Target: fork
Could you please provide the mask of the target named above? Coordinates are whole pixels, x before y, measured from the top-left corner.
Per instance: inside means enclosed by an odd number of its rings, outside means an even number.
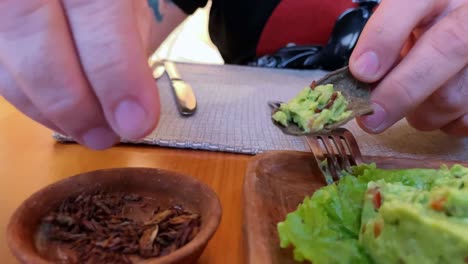
[[[305,137],[306,141],[314,156],[320,169],[324,175],[327,184],[331,184],[340,179],[343,171],[351,173],[351,167],[363,163],[362,156],[359,147],[355,138],[350,131],[344,128],[338,128],[326,133],[309,135]]]

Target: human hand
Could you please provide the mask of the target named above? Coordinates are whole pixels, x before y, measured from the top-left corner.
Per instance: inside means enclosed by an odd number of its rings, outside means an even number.
[[[383,0],[367,24],[350,59],[350,71],[359,79],[370,82],[378,82],[371,98],[374,103],[375,114],[361,118],[357,121],[363,129],[371,133],[380,133],[402,118],[406,117],[411,126],[423,131],[429,131],[439,129],[447,133],[458,136],[468,136],[468,0],[420,0],[416,1],[396,0]]]
[[[4,0],[0,2],[0,94],[26,115],[51,129],[72,137],[78,142],[91,148],[98,149],[107,148],[118,142],[121,137],[136,139],[146,135],[156,126],[159,116],[159,97],[148,64],[148,57],[165,36],[155,36],[163,31],[168,34],[170,27],[165,30],[155,29],[158,25],[146,0],[101,0],[97,1],[81,0],[30,0],[26,1]]]

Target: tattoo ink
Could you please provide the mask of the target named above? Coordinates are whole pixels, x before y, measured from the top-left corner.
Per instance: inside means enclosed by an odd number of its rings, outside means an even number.
[[[157,21],[158,22],[162,22],[163,20],[163,15],[160,10],[160,0],[148,0],[148,2],[153,11],[154,14]]]

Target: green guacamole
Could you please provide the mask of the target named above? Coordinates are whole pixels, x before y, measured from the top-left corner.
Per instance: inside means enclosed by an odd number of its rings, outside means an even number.
[[[281,105],[279,109],[272,117],[275,121],[286,127],[292,122],[306,132],[317,131],[322,129],[326,125],[341,121],[347,118],[351,115],[352,111],[347,110],[348,106],[348,103],[340,91],[334,91],[332,83],[325,85],[320,85],[313,88],[307,87],[302,90],[298,95],[287,103]]]
[[[417,263],[468,263],[468,168],[458,165],[449,168],[444,166],[437,170],[427,169],[382,170],[372,164],[355,167],[352,175],[346,175],[336,184],[329,185],[318,190],[310,197],[306,197],[294,212],[287,215],[286,219],[277,225],[282,248],[294,246],[294,258],[298,261],[309,260],[315,264],[328,263]]]

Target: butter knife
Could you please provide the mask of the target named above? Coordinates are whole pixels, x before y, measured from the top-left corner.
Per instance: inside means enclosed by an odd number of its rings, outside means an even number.
[[[176,99],[177,106],[179,111],[181,115],[188,116],[192,115],[195,111],[197,106],[196,98],[193,91],[192,87],[182,79],[174,63],[169,61],[165,61],[164,64],[165,70],[169,77]]]
[[[163,61],[157,60],[155,60],[150,62],[150,67],[152,71],[153,77],[156,81],[157,80],[161,77],[162,77],[165,72],[165,69]]]

